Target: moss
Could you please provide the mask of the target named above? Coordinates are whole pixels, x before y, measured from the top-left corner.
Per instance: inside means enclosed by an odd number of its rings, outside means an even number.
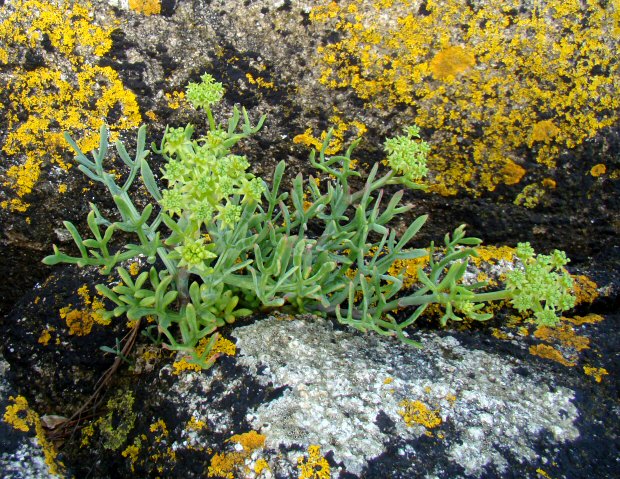
[[[519,1],[477,3],[454,0],[424,2],[425,15],[418,13],[418,1],[347,0],[339,3],[333,2],[314,8],[310,15],[311,21],[327,24],[338,33],[337,40],[318,48],[315,63],[320,72],[320,81],[329,88],[349,88],[366,102],[367,108],[390,109],[396,105],[409,105],[416,114],[415,123],[433,132],[429,166],[434,174],[430,190],[448,196],[464,191],[477,195],[494,190],[499,184],[517,184],[526,172],[516,162],[525,147],[544,169],[553,169],[562,150],[572,148],[618,121],[620,64],[615,53],[620,47],[620,36],[612,33],[618,30],[619,6],[617,2],[584,2],[577,0],[553,0],[527,7]]]
[[[7,113],[6,137],[1,149],[5,154],[16,158],[21,162],[7,169],[4,185],[12,189],[15,197],[3,202],[1,206],[12,211],[25,211],[30,206],[25,199],[37,183],[44,165],[53,163],[67,170],[71,166],[63,161],[63,151],[67,146],[63,135],[65,131],[70,132],[84,151],[89,151],[98,146],[100,125],[107,123],[114,141],[119,131],[137,127],[141,121],[135,95],[123,86],[116,71],[109,67],[98,66],[98,59],[112,48],[111,28],[103,28],[94,23],[90,4],[86,2],[18,0],[10,3],[0,27],[0,67],[9,71],[9,80],[4,86],[9,101],[3,106]],[[24,48],[43,48],[43,41],[63,60],[50,65],[37,66],[33,71],[19,67]],[[113,110],[122,112],[117,120],[111,121],[110,116]]]
[[[331,476],[331,472],[329,463],[321,454],[319,445],[310,445],[308,448],[308,457],[299,457],[297,466],[299,471],[298,479],[329,479]]]

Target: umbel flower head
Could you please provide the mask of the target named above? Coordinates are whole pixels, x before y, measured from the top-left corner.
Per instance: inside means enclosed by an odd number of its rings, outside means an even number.
[[[212,105],[219,102],[222,98],[224,93],[224,89],[221,82],[215,82],[215,79],[210,74],[206,73],[201,76],[202,83],[197,83],[190,82],[186,89],[186,96],[188,100],[196,109],[200,108],[207,109]]]
[[[511,301],[514,307],[519,311],[533,310],[538,325],[555,326],[558,321],[557,312],[568,310],[575,306],[575,298],[571,293],[573,282],[569,274],[564,268],[569,261],[564,252],[556,250],[550,255],[535,255],[530,243],[518,243],[516,254],[523,263],[524,269],[517,269],[507,274],[507,288],[515,292]]]
[[[388,154],[387,159],[389,166],[396,172],[412,182],[419,180],[426,176],[428,172],[426,164],[427,156],[430,150],[430,146],[427,142],[420,140],[420,131],[418,126],[412,125],[405,129],[406,136],[403,135],[388,139],[384,143],[384,149]]]
[[[210,259],[213,259],[217,257],[215,254],[208,250],[203,238],[196,240],[190,238],[186,238],[182,245],[175,248],[175,252],[179,254],[180,258],[179,267],[186,267],[189,269],[193,269],[197,272],[207,272],[208,268],[205,262]]]

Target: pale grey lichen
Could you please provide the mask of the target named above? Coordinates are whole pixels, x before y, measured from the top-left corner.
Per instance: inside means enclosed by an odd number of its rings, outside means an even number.
[[[549,432],[558,443],[576,439],[580,433],[574,425],[578,412],[572,401],[574,394],[568,388],[548,385],[549,381],[533,371],[526,377],[514,372],[521,363],[517,359],[464,347],[453,337],[440,337],[434,334],[423,334],[424,350],[413,349],[388,338],[333,330],[330,323],[318,318],[290,321],[271,318],[234,330],[239,351],[238,362],[248,367],[262,383],[288,387],[282,396],[255,409],[246,417],[252,426],[267,436],[267,446],[276,449],[280,446],[320,444],[324,452],[332,451],[336,462],[342,461],[349,472],[360,474],[368,461],[382,454],[390,437],[376,422],[381,412],[396,424],[391,434],[408,441],[426,433],[427,429],[421,424],[408,427],[399,413],[403,409],[400,403],[405,399],[419,401],[438,413],[451,427],[440,426],[432,431],[442,432],[446,455],[470,474],[479,475],[486,466],[503,472],[509,464],[500,451],[505,450],[522,462],[536,462],[537,456],[532,444],[542,433]]]

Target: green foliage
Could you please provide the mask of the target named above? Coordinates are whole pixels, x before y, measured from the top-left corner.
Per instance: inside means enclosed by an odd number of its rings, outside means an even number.
[[[558,276],[550,268],[560,268],[560,254],[524,260],[527,281],[512,277],[508,289],[489,293],[477,292],[486,284],[465,285],[462,280],[479,239],[466,237],[462,226],[446,237],[444,254],[437,260],[433,244],[429,250],[406,248],[428,217],[418,217],[398,239],[393,221],[412,207],[401,205],[402,189],[385,199],[387,185],[423,188],[414,182],[427,174],[426,155],[429,150],[415,126],[406,129],[406,134],[385,141],[390,169],[382,173],[376,163],[358,191],[353,188],[350,180],[361,175],[349,167],[355,143],[343,155],[327,157],[324,153],[332,135],[328,134],[321,150],[310,154],[311,165],[333,179],[321,188],[313,177],[305,181],[300,174],[293,180],[290,192],[279,192],[286,165],[282,161],[276,166],[271,187],[250,173],[248,159],[231,151],[238,142],[260,130],[264,117],[253,127],[246,111],[235,108],[227,124],[216,125],[210,106],[222,99],[223,89],[210,75],[203,75],[201,84],[190,84],[186,92],[189,100],[206,111],[210,128],[204,136],[194,138],[194,127],[167,128],[159,146],[151,149],[167,161],[161,173],[168,186],[162,192],[146,159],[145,126],[139,129],[135,156],[132,160],[121,142],[115,143],[119,155],[130,171],[122,186],[102,165],[108,149],[107,130],[102,127],[100,145],[89,160],[67,134],[67,139],[76,152],[80,170],[91,179],[106,185],[119,211],[120,220],[106,219],[93,203],[87,219],[93,238],[83,239],[73,224],[64,222],[80,250],[80,257],[72,257],[57,250],[43,260],[46,264],[71,263],[100,266],[104,275],[116,268],[122,282],[116,286],[98,285],[97,290],[116,305],[103,316],[109,318],[124,315],[133,320],[149,316],[156,319],[157,339],[165,348],[193,353],[193,361],[205,367],[213,362],[210,352],[217,328],[261,309],[275,308],[335,316],[340,322],[364,331],[370,330],[411,343],[405,331],[430,304],[440,304],[445,311],[440,324],[465,317],[479,321],[491,318],[479,311],[488,300],[511,299],[517,308],[533,308],[539,321],[549,323],[547,313],[570,306],[566,291],[569,286],[563,275],[554,292],[535,300],[532,290],[548,277],[546,285],[557,284]],[[403,292],[403,275],[391,276],[390,269],[395,262],[429,255],[429,271],[417,271],[423,287],[413,292]],[[149,204],[140,212],[127,193],[138,176],[159,207]],[[134,279],[119,263],[142,255],[152,266]],[[113,253],[108,246],[115,231],[131,233],[139,240]],[[402,307],[415,307],[408,318],[399,322],[390,312]],[[200,357],[194,352],[198,341],[211,334],[211,340]]]

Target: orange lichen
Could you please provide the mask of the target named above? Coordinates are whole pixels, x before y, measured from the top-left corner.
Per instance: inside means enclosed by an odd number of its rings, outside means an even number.
[[[570,318],[562,318],[562,320],[565,320],[577,326],[588,324],[595,324],[604,320],[604,317],[595,313],[591,313],[585,316],[574,316]]]
[[[590,173],[593,177],[598,177],[606,173],[607,170],[606,165],[602,164],[596,164],[591,168]]]
[[[145,15],[161,14],[161,4],[160,0],[129,0],[129,7],[130,9]]]
[[[581,304],[586,303],[590,304],[594,302],[599,295],[598,290],[598,285],[585,275],[571,275],[573,282],[573,292],[576,297],[576,304]]]
[[[403,409],[399,413],[403,418],[407,426],[411,427],[416,424],[420,424],[429,429],[437,428],[442,422],[441,418],[439,414],[439,410],[432,410],[425,404],[417,400],[404,400],[399,404]]]
[[[297,466],[299,470],[298,479],[329,479],[331,476],[331,472],[329,463],[321,454],[319,445],[310,445],[308,448],[308,457],[299,456]]]
[[[539,345],[530,346],[529,350],[530,354],[555,361],[568,367],[573,367],[576,363],[569,361],[564,357],[560,351],[551,346],[543,344],[537,344]]]
[[[476,195],[493,190],[500,184],[515,184],[523,178],[523,172],[510,163],[525,149],[545,168],[553,169],[563,150],[572,148],[618,121],[620,64],[615,53],[620,47],[620,36],[612,34],[618,30],[619,6],[617,2],[583,2],[579,0],[557,0],[525,5],[519,1],[477,3],[454,0],[424,2],[424,14],[419,11],[420,1],[345,0],[317,6],[310,13],[310,21],[326,24],[339,34],[334,42],[318,47],[315,62],[320,73],[319,81],[329,88],[350,88],[371,108],[388,109],[398,104],[411,105],[418,125],[435,133],[428,140],[432,147],[428,162],[431,173],[431,191],[452,196],[463,191]]]
[[[565,323],[563,323],[558,326],[553,328],[545,326],[538,327],[534,334],[535,337],[544,341],[558,343],[564,347],[573,349],[579,351],[589,348],[590,341],[587,337],[576,335],[573,327]]]
[[[15,211],[25,211],[29,205],[25,199],[37,182],[44,164],[53,163],[65,169],[71,167],[63,159],[63,152],[67,145],[64,139],[64,132],[70,132],[84,151],[89,151],[98,146],[100,125],[107,123],[113,142],[120,131],[138,126],[141,120],[135,95],[124,87],[116,71],[109,67],[97,65],[98,59],[111,48],[111,28],[102,28],[94,23],[90,5],[86,2],[79,3],[62,0],[43,2],[39,0],[17,0],[8,4],[4,19],[0,24],[0,66],[4,63],[11,69],[10,79],[2,86],[7,93],[8,103],[3,106],[6,112],[6,136],[1,150],[10,157],[14,157],[20,162],[7,169],[3,183],[14,191],[15,197],[2,202],[2,207]],[[23,48],[37,48],[42,51],[51,50],[65,61],[56,61],[28,71],[19,66],[23,60]],[[109,118],[113,111],[121,113],[116,121]]]
[[[429,64],[430,70],[436,79],[444,81],[453,81],[456,76],[465,72],[475,65],[476,61],[474,56],[468,49],[458,46],[450,46],[436,54]]]
[[[603,368],[599,368],[588,366],[584,366],[583,368],[584,372],[586,375],[594,377],[594,378],[597,383],[601,383],[603,376],[604,376],[609,374],[607,370]]]

